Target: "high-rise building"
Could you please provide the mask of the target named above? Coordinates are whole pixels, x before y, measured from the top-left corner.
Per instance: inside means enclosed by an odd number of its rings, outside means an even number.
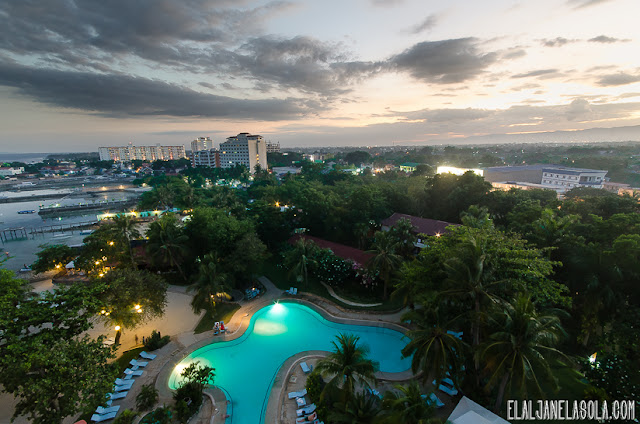
[[[261,168],[268,169],[266,143],[263,137],[259,135],[251,135],[248,133],[241,133],[236,136],[228,137],[226,142],[220,144],[220,164],[222,168],[229,168],[238,165],[245,165],[253,174],[256,165],[260,165]]]
[[[220,152],[216,149],[209,149],[205,150],[193,151],[191,153],[191,163],[193,167],[203,166],[208,167],[213,167],[220,168]]]
[[[271,142],[267,142],[266,145],[266,149],[267,153],[280,153],[280,143],[278,142],[275,143]]]
[[[198,137],[198,138],[192,141],[191,144],[191,151],[194,152],[205,150],[209,150],[213,148],[213,139],[212,141],[210,137]]]
[[[186,157],[184,146],[163,146],[159,145],[153,146],[136,146],[129,144],[128,146],[114,147],[99,147],[100,160],[112,160],[118,162],[137,160],[149,161],[162,160],[176,160]]]

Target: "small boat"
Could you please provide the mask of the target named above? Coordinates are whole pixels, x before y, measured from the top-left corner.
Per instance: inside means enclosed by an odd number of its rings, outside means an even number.
[[[16,213],[21,214],[32,214],[36,212],[35,210],[21,210],[23,211],[19,211]]]
[[[78,233],[81,235],[89,235],[93,233],[93,230],[82,230]]]
[[[53,238],[60,239],[64,239],[72,237],[70,236],[72,235],[64,234],[56,234],[58,235],[53,235]]]

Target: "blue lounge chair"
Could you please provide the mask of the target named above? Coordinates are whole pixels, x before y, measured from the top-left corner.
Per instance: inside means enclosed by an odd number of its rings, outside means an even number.
[[[152,360],[156,358],[158,356],[154,354],[150,354],[144,351],[140,353],[140,357],[144,358],[142,359]]]
[[[124,370],[124,372],[126,375],[124,379],[127,380],[129,380],[136,376],[140,376],[143,375],[144,371],[140,370],[133,370],[128,368]]]
[[[112,419],[117,415],[117,412],[111,412],[111,413],[100,415],[101,414],[96,414],[92,415],[91,420],[91,421],[96,422],[100,422]]]
[[[455,396],[459,394],[458,393],[457,389],[453,388],[450,387],[444,384],[442,384],[439,386],[439,390],[451,396]]]
[[[314,412],[316,408],[316,406],[315,404],[311,404],[311,405],[306,406],[297,410],[296,413],[298,417],[305,416],[303,415],[308,415]]]
[[[304,389],[303,390],[295,392],[290,392],[288,393],[288,397],[289,399],[293,399],[299,397],[301,397],[307,395],[307,391],[308,390]]]
[[[426,400],[427,404],[431,405],[435,404],[436,408],[441,408],[445,406],[445,404],[434,394],[436,393],[430,393],[428,397],[426,396],[428,395],[421,395],[422,398]]]
[[[308,366],[305,361],[300,363],[301,369],[302,369],[304,373],[309,373],[313,370],[313,366]]]
[[[101,415],[108,414],[113,412],[117,412],[120,408],[119,404],[118,406],[114,406],[105,408],[100,406],[96,409],[95,413]]]
[[[127,380],[126,379],[125,384],[116,384],[114,387],[114,391],[118,392],[130,390],[134,382],[134,380]]]
[[[148,365],[148,362],[138,361],[134,359],[133,358],[130,362],[130,364],[133,368],[132,369],[134,370],[145,367]]]
[[[122,399],[126,397],[128,393],[128,391],[120,391],[122,392],[112,393],[108,394],[110,401],[120,399]]]

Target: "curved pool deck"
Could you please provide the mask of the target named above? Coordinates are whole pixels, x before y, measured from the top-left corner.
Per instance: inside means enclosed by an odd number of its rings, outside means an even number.
[[[216,368],[215,384],[224,388],[230,393],[234,404],[233,424],[263,422],[274,381],[283,364],[290,358],[307,351],[333,351],[332,341],[338,333],[354,333],[371,348],[370,357],[380,363],[380,375],[392,380],[397,373],[400,379],[406,379],[411,359],[401,357],[400,351],[408,341],[404,336],[405,328],[389,322],[335,317],[319,307],[308,302],[293,299],[280,301],[278,305],[267,305],[254,312],[244,332],[226,340],[212,339],[195,344],[182,352],[190,351],[189,355],[182,354],[164,369],[157,383],[165,389],[174,388],[180,371],[190,363],[196,360]]]

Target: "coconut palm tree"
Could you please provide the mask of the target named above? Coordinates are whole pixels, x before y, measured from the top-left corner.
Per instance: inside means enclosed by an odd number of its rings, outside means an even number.
[[[339,406],[335,409],[331,410],[329,414],[332,422],[339,424],[373,424],[380,413],[380,407],[378,398],[368,394],[363,390],[349,399],[345,407]]]
[[[456,374],[464,361],[463,355],[467,349],[467,345],[453,335],[447,333],[448,324],[441,325],[441,315],[438,309],[421,308],[407,313],[402,317],[403,322],[409,320],[418,327],[406,334],[411,340],[402,350],[403,357],[412,356],[412,370],[415,375],[422,370],[422,382],[430,382],[436,379],[436,387],[445,378],[448,371],[452,369],[454,380],[457,384]]]
[[[340,334],[336,337],[337,341],[332,341],[335,350],[317,363],[316,370],[324,377],[331,378],[323,390],[323,396],[329,390],[341,389],[345,406],[353,395],[357,385],[376,385],[375,373],[378,369],[378,363],[368,359],[369,347],[363,344],[358,345],[359,337],[352,334]]]
[[[112,235],[116,238],[124,242],[133,267],[137,268],[132,249],[131,244],[132,241],[140,238],[140,233],[137,227],[137,223],[133,217],[122,214],[114,216],[112,224]]]
[[[207,310],[215,306],[215,302],[220,299],[229,297],[230,288],[228,284],[228,276],[220,271],[220,264],[214,253],[205,255],[199,266],[199,271],[195,283],[186,289],[190,292],[195,292],[191,304],[194,313],[200,313],[203,309]]]
[[[390,278],[394,271],[398,269],[402,262],[401,256],[396,253],[397,247],[397,242],[390,234],[381,231],[376,233],[373,245],[373,249],[367,252],[373,255],[369,260],[368,267],[375,271],[379,272],[384,284],[383,295],[383,299],[387,299],[388,284]]]
[[[383,410],[382,417],[381,423],[426,424],[434,417],[434,408],[426,403],[426,399],[422,397],[422,392],[417,382],[413,381],[409,385],[405,386],[397,384],[393,387],[398,391],[387,391],[382,402]]]
[[[303,280],[306,286],[308,282],[308,269],[316,263],[314,257],[318,250],[318,246],[311,240],[301,237],[295,244],[293,250],[289,252],[285,260],[289,265],[290,272],[297,276],[298,280]]]
[[[498,330],[491,334],[488,341],[482,344],[475,355],[484,361],[488,377],[487,390],[499,385],[495,406],[495,412],[500,409],[505,394],[510,394],[514,388],[524,397],[530,387],[539,395],[544,396],[541,386],[541,380],[557,385],[549,363],[553,357],[566,358],[556,347],[564,333],[557,311],[538,312],[528,296],[520,295],[511,304],[507,303],[492,319]]]
[[[178,224],[177,218],[172,214],[167,214],[162,216],[159,220],[152,223],[147,232],[147,236],[149,240],[147,246],[147,251],[155,261],[161,264],[167,264],[178,269],[183,279],[187,279],[180,264],[187,249],[186,244],[188,237],[182,231]]]

